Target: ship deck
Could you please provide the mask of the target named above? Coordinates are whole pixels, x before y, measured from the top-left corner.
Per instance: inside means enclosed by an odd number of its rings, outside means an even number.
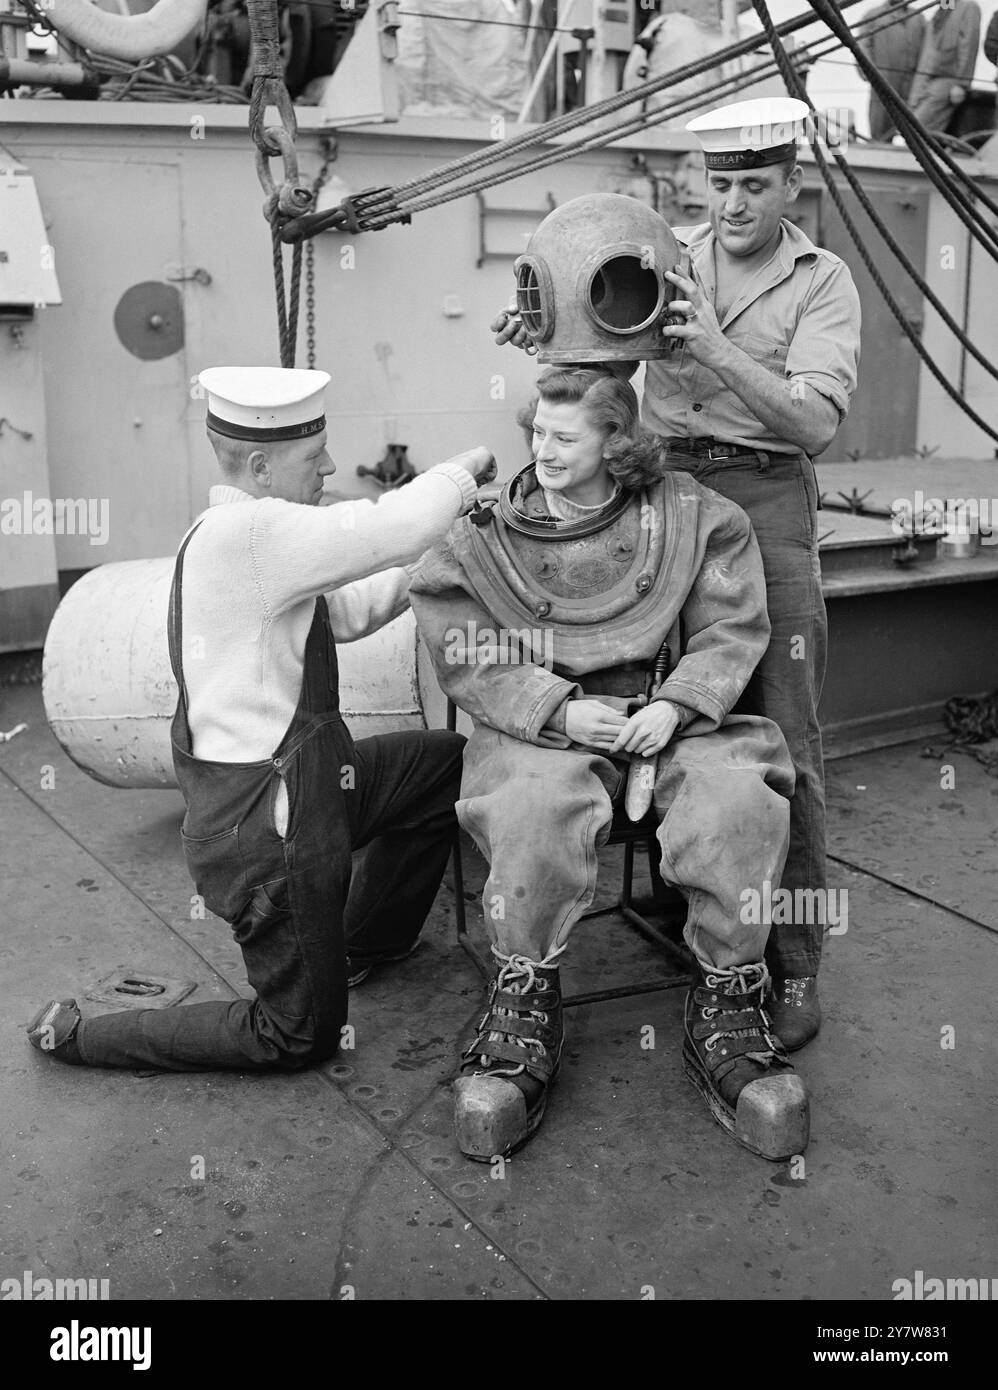
[[[989,1044],[998,917],[998,781],[969,756],[924,757],[921,744],[905,744],[828,763],[832,885],[848,890],[848,930],[827,940],[822,1035],[797,1058],[813,1098],[813,1138],[803,1163],[768,1164],[723,1135],[681,1073],[680,987],[571,1009],[566,1061],[540,1134],[500,1172],[462,1159],[449,1134],[449,1086],[459,1041],[480,1005],[480,977],[454,941],[453,893],[448,875],[416,956],[377,973],[351,997],[356,1047],[302,1075],[145,1074],[64,1068],[29,1050],[23,1027],[42,1001],[72,992],[93,1012],[85,991],[119,967],[197,983],[192,999],[231,999],[249,991],[237,949],[221,922],[190,919],[191,886],[181,857],[179,792],[115,790],[96,784],[71,764],[48,731],[37,683],[0,689],[0,728],[28,727],[0,749],[1,869],[0,1067],[5,1155],[0,1182],[0,1270],[108,1281],[112,1300],[450,1299],[890,1299],[895,1279],[993,1273],[997,1215],[993,1171],[994,1050]],[[571,993],[657,979],[669,965],[615,915],[577,929],[564,972]],[[465,857],[469,914],[480,938],[481,863],[471,849]],[[621,869],[617,850],[605,851],[598,900],[612,900]],[[954,766],[955,787],[941,788],[940,763]]]

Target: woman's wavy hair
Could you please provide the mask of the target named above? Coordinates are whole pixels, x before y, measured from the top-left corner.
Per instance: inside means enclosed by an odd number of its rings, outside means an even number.
[[[540,398],[552,404],[582,404],[592,424],[604,434],[603,456],[609,473],[626,491],[637,491],[659,480],[662,475],[660,442],[640,425],[638,400],[631,383],[608,367],[597,366],[571,367],[552,366],[546,369],[536,381],[537,394],[529,405],[518,413],[517,420],[531,442],[534,415]]]

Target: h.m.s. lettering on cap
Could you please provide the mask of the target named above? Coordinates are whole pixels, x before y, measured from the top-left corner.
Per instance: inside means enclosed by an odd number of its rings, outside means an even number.
[[[262,442],[306,438],[325,430],[324,391],[331,378],[327,372],[314,370],[264,367],[215,367],[203,370],[197,379],[208,396],[207,428],[232,439]]]

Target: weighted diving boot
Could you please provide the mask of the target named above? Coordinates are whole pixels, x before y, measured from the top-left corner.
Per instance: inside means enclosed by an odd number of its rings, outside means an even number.
[[[697,959],[685,1009],[684,1070],[706,1102],[712,1115],[736,1140],[758,1155],[775,1161],[803,1153],[809,1138],[808,1095],[763,1007],[770,978],[763,962],[722,969],[705,966]]]
[[[813,976],[772,978],[772,991],[765,1005],[766,1011],[775,1032],[788,1052],[796,1051],[814,1038],[819,1031],[821,1016],[817,977]]]
[[[515,953],[507,957],[493,948],[498,964],[488,992],[486,1011],[477,1025],[475,1037],[462,1055],[461,1073],[454,1083],[455,1103],[454,1117],[456,1141],[462,1153],[478,1162],[506,1156],[522,1146],[537,1130],[544,1115],[549,1089],[559,1069],[564,1040],[559,968],[551,963],[560,950],[538,963]]]

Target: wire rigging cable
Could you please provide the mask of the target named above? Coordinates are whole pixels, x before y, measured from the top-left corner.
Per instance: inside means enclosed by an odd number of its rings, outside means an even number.
[[[994,440],[998,442],[998,433],[961,397],[927,351],[877,269],[849,213],[819,144],[819,135],[816,128],[809,139],[816,163],[845,226],[879,291],[893,316],[928,368],[950,396],[973,422]],[[789,91],[807,103],[813,114],[815,109],[791,64],[772,20],[766,0],[753,0],[753,6],[761,22]],[[891,236],[850,168],[837,150],[831,151],[863,207],[909,274],[927,297],[932,294],[928,286]],[[984,361],[962,331],[947,314],[948,322],[961,341],[979,360]]]
[[[290,241],[339,225],[347,225],[353,230],[377,229],[405,219],[408,212],[393,209],[400,199],[424,194],[465,173],[477,173],[479,169],[501,162],[517,151],[535,146],[639,102],[677,83],[699,75],[733,59],[752,53],[760,45],[760,35],[755,34],[640,85],[564,115],[468,155],[449,162],[428,173],[387,189],[377,189],[369,204],[367,193],[362,193],[351,199],[349,208],[334,209],[300,218],[286,224],[282,233],[285,240]],[[813,15],[807,12],[777,25],[778,34],[789,34],[813,23]],[[844,0],[844,8],[849,8],[860,0]],[[370,213],[376,220],[369,224],[366,216]],[[471,190],[463,189],[455,197]]]
[[[358,221],[357,230],[379,230],[412,214],[491,187],[573,157],[577,154],[592,151],[682,114],[702,109],[708,97],[715,102],[729,99],[761,79],[779,73],[774,59],[765,59],[752,67],[686,94],[665,107],[652,113],[640,113],[601,132],[593,132],[495,174],[483,176],[461,184],[435,196],[425,196],[391,205],[391,210],[380,216],[373,210]],[[796,61],[809,50],[829,41],[827,36],[821,36],[794,53]],[[842,48],[841,43],[833,37],[830,47],[813,53],[817,57]],[[869,32],[876,32],[899,22],[893,18]],[[925,8],[929,8],[936,0],[926,0]],[[715,66],[719,55],[714,54]]]

